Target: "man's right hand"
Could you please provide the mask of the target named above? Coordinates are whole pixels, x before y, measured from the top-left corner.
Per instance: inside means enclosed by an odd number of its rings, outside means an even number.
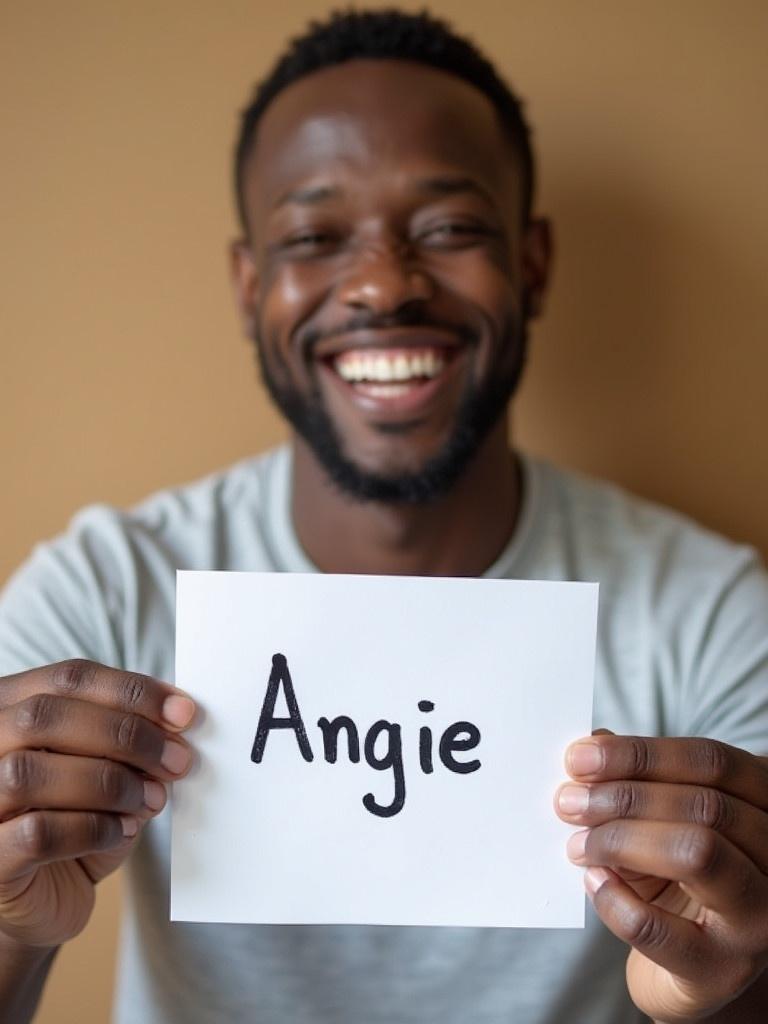
[[[93,910],[95,884],[116,868],[130,852],[144,823],[162,810],[167,798],[165,783],[182,777],[189,769],[193,752],[178,733],[190,724],[195,710],[192,700],[173,687],[147,676],[123,671],[77,659],[0,678],[0,934],[26,946],[54,947],[80,933]]]

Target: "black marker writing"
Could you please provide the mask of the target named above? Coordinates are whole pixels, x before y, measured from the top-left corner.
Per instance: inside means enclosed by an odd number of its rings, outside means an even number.
[[[462,751],[474,749],[480,742],[480,733],[477,727],[472,723],[464,721],[459,721],[448,727],[442,735],[439,746],[439,753],[441,761],[451,771],[462,774],[467,774],[475,771],[482,765],[478,758],[467,762],[458,762],[453,756],[453,751]],[[459,738],[463,732],[467,734],[465,739]]]
[[[308,762],[313,762],[313,754],[301,714],[285,656],[276,652],[272,659],[272,667],[251,753],[251,760],[257,764],[262,762],[268,736],[272,729],[293,729],[302,758]],[[400,724],[378,719],[368,730],[362,743],[365,762],[376,771],[392,770],[394,790],[391,803],[379,803],[373,793],[366,793],[361,800],[370,813],[383,818],[392,817],[401,811],[405,803],[406,793],[402,730]],[[439,758],[446,769],[457,774],[471,774],[481,767],[481,760],[458,761],[454,753],[475,749],[481,741],[480,730],[470,721],[458,721],[447,727],[440,738],[438,746]],[[316,721],[322,735],[324,760],[331,765],[337,763],[341,733],[345,734],[348,760],[352,763],[360,762],[360,736],[356,724],[349,716],[340,715],[331,720],[323,716]],[[425,725],[419,729],[419,765],[425,776],[433,773],[433,736],[431,728]],[[289,715],[277,718],[274,713],[279,688],[282,683]],[[432,701],[421,700],[417,706],[422,713],[432,713],[436,707]]]
[[[419,737],[419,747],[420,767],[425,774],[431,774],[433,771],[432,756],[432,732],[429,727],[425,726],[420,728]],[[434,710],[434,705],[433,701],[423,700],[418,703],[419,710],[423,712],[430,712]]]
[[[348,755],[351,762],[356,763],[360,762],[360,746],[357,728],[353,720],[347,716],[343,715],[335,718],[331,721],[324,717],[320,718],[317,723],[323,733],[324,753],[325,760],[329,763],[336,763],[339,733],[342,728],[346,730],[348,743]]]
[[[293,729],[303,758],[310,763],[314,758],[299,709],[286,659],[283,654],[275,653],[272,659],[272,667],[251,754],[251,760],[255,763],[261,762],[269,732],[273,729]],[[289,713],[289,718],[278,718],[273,715],[279,687],[283,683],[285,697]]]
[[[367,793],[363,798],[363,804],[367,810],[380,817],[390,817],[398,813],[405,804],[405,782],[402,752],[401,728],[399,724],[393,724],[385,720],[379,720],[370,727],[365,740],[365,759],[370,766],[378,770],[394,769],[394,795],[391,805],[379,805],[372,793]],[[388,734],[387,750],[383,757],[378,757],[375,751],[376,741],[383,732]]]

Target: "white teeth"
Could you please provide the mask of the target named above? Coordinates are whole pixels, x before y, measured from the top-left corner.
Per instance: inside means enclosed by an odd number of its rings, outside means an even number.
[[[409,367],[407,358],[403,355],[398,355],[394,361],[394,375],[397,380],[406,380],[409,376]]]
[[[350,382],[371,381],[386,383],[409,381],[418,378],[435,378],[445,366],[445,360],[441,354],[431,350],[412,354],[401,352],[394,354],[383,352],[370,353],[348,352],[337,357],[334,364],[336,370],[343,379]]]
[[[395,383],[391,384],[367,384],[365,389],[366,393],[372,397],[395,397],[407,393],[410,389],[408,384],[402,384]]]

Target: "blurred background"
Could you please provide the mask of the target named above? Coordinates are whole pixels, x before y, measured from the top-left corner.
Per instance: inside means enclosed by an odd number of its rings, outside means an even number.
[[[60,531],[76,508],[96,500],[128,505],[159,488],[193,478],[277,442],[285,434],[257,379],[250,347],[240,336],[227,279],[226,246],[235,231],[228,164],[240,107],[288,38],[329,7],[300,0],[281,5],[235,0],[35,0],[18,4],[0,3],[0,388],[0,456],[6,493],[1,512],[0,578],[5,579],[37,540]],[[437,1],[429,5],[481,44],[526,101],[540,161],[539,210],[553,216],[557,242],[556,271],[547,315],[535,330],[532,359],[514,419],[520,445],[570,467],[611,479],[768,553],[768,461],[766,457],[768,357],[768,136],[768,6],[761,0],[505,0]],[[104,883],[93,923],[61,953],[38,1020],[47,1024],[102,1024],[109,1015],[120,880]]]

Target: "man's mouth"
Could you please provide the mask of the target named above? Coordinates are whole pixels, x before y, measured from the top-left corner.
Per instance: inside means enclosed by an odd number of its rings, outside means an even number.
[[[347,350],[333,357],[330,364],[335,373],[358,394],[381,399],[400,397],[406,395],[438,377],[443,372],[453,353],[443,348],[425,346],[421,348],[366,348]]]
[[[322,377],[338,400],[352,403],[368,421],[398,424],[425,419],[440,407],[453,405],[460,394],[470,345],[457,330],[428,326],[359,330],[332,337],[317,346],[313,354]]]

